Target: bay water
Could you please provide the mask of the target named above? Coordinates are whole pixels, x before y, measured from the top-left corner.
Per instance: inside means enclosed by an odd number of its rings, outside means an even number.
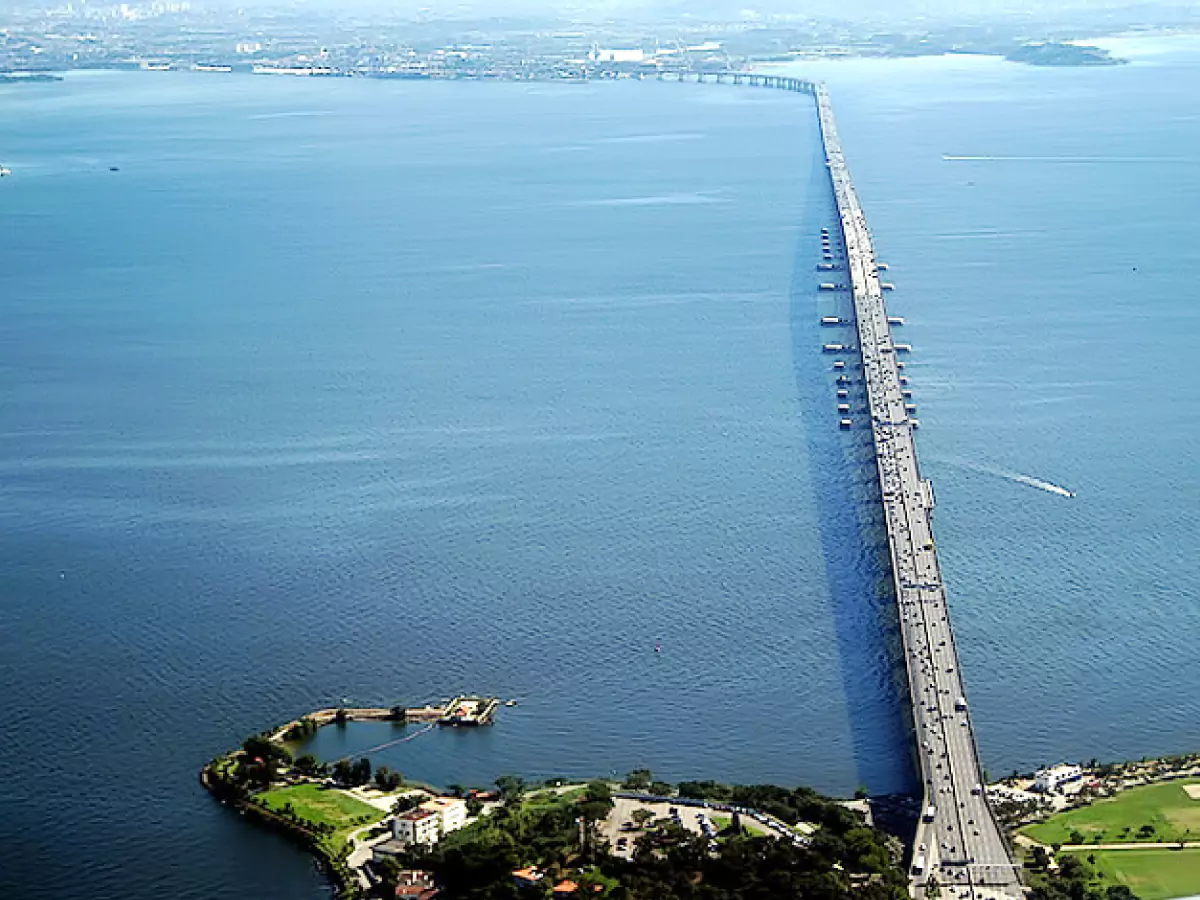
[[[8,713],[0,746],[0,894],[16,897],[185,898],[322,896],[326,889],[304,854],[207,799],[195,780],[198,767],[248,734],[321,705],[423,701],[471,690],[518,700],[491,730],[431,732],[374,759],[431,783],[486,784],[500,774],[591,776],[647,766],[663,777],[806,783],[834,793],[904,791],[913,783],[864,432],[839,432],[821,315],[844,311],[818,288],[819,231],[834,217],[810,99],[771,91],[677,84],[502,85],[280,79],[179,73],[78,73],[57,84],[0,87],[0,241],[4,403],[0,407],[0,675]],[[936,527],[984,762],[994,774],[1066,758],[1118,758],[1196,748],[1198,603],[1195,345],[1200,323],[1192,272],[1200,261],[1200,118],[1189,104],[1200,81],[1198,44],[1178,39],[1135,46],[1136,64],[1114,69],[1032,69],[976,58],[810,64],[796,70],[830,82],[844,143],[910,343],[923,464],[938,490]],[[317,737],[328,756],[361,749],[406,733],[387,726],[354,726]]]

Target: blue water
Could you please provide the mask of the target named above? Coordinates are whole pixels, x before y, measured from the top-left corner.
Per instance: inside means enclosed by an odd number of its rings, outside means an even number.
[[[208,801],[194,780],[197,767],[247,733],[324,703],[416,701],[471,689],[520,699],[494,729],[427,735],[378,757],[416,779],[483,783],[502,773],[587,775],[648,765],[663,776],[806,782],[832,792],[904,790],[911,779],[863,434],[837,432],[819,318],[837,304],[816,291],[817,231],[833,217],[810,105],[775,92],[654,83],[576,86],[384,83],[93,72],[58,84],[0,88],[0,159],[15,175],[0,184],[3,403],[0,407],[0,679],[9,709],[0,754],[0,895],[21,897],[180,898],[321,896],[324,887],[301,853]],[[910,368],[922,418],[921,453],[939,493],[938,533],[985,763],[995,772],[1063,757],[1130,756],[1196,747],[1197,529],[1196,398],[1188,392],[1198,315],[1189,278],[1197,260],[1200,124],[1188,105],[1200,79],[1200,56],[1185,44],[1120,70],[1035,70],[975,59],[816,66],[831,83],[851,163],[916,352]],[[321,734],[327,753],[377,744],[393,734],[385,725]],[[1004,475],[1039,479],[1077,492],[1071,500]]]

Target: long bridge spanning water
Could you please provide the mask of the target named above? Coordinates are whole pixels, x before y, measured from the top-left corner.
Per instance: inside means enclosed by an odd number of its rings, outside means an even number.
[[[1021,896],[1018,868],[988,803],[946,601],[946,594],[932,532],[933,492],[930,482],[921,476],[914,441],[914,421],[909,415],[870,231],[852,183],[837,134],[829,96],[823,85],[813,85],[826,161],[830,173],[844,246],[883,508],[924,794],[911,871],[914,894],[925,897],[936,884],[949,896],[994,900]]]
[[[811,94],[815,97],[826,164],[829,171],[838,214],[869,416],[907,676],[923,795],[910,872],[913,896],[926,897],[939,892],[966,900],[1012,900],[1023,896],[1017,864],[989,805],[947,605],[946,593],[932,531],[934,496],[931,483],[921,476],[914,441],[915,427],[896,355],[904,346],[893,342],[884,294],[871,236],[846,165],[826,87],[819,83],[788,76],[744,72],[661,72],[660,80],[732,83]],[[843,289],[844,285],[830,283],[822,288]]]

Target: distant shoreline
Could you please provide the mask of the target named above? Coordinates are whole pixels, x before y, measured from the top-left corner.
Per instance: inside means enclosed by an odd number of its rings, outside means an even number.
[[[231,74],[310,78],[362,78],[377,80],[578,83],[614,80],[653,80],[664,73],[658,70],[599,69],[588,73],[531,76],[516,72],[494,71],[473,72],[453,70],[444,72],[428,71],[343,69],[332,66],[299,66],[267,63],[207,64],[144,61],[125,65],[71,66],[56,70],[0,73],[0,84],[57,82],[65,79],[62,73],[94,71],[190,72],[212,74]],[[760,72],[778,65],[824,62],[875,60],[895,60],[965,56],[997,58],[1019,64],[1049,68],[1108,67],[1128,64],[1130,60],[1113,55],[1107,48],[1092,43],[1060,41],[1042,41],[1014,45],[929,47],[909,52],[886,47],[824,48],[804,48],[773,56],[749,57],[741,67],[687,70],[686,75],[709,75]],[[665,70],[669,76],[676,70]]]

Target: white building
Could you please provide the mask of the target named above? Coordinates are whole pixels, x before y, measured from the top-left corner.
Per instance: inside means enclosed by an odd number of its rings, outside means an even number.
[[[394,838],[407,844],[433,844],[447,834],[464,826],[467,819],[467,810],[465,801],[457,798],[437,797],[426,801],[416,808],[397,816],[392,822],[392,830]]]
[[[595,63],[641,63],[645,61],[646,55],[644,50],[637,48],[601,48],[594,45],[589,57]]]
[[[440,835],[441,818],[436,811],[417,808],[397,816],[393,821],[392,826],[393,834],[395,838],[408,844],[423,844],[430,845],[437,842]]]
[[[461,799],[448,797],[437,797],[422,803],[419,809],[433,812],[438,816],[439,822],[440,835],[443,836],[462,827],[467,821],[467,809],[465,801]]]
[[[1064,784],[1080,780],[1084,774],[1081,767],[1077,765],[1060,765],[1040,770],[1035,773],[1034,790],[1047,793],[1054,791]]]

